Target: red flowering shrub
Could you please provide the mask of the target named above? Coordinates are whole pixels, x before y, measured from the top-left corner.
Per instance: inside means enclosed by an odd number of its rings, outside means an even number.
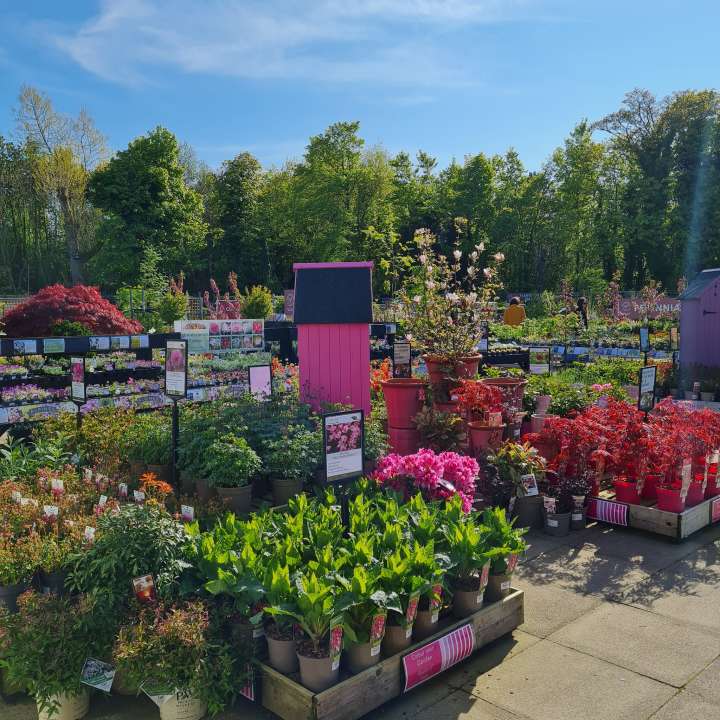
[[[53,325],[60,321],[78,322],[94,333],[111,334],[129,334],[141,332],[142,328],[141,324],[128,318],[113,304],[102,298],[97,288],[80,285],[69,288],[56,284],[44,288],[24,302],[16,306],[6,313],[3,319],[6,334],[11,337],[40,337],[52,335]]]

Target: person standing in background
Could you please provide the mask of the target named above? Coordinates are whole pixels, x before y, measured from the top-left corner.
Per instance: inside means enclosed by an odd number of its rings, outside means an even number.
[[[503,318],[504,325],[517,326],[522,324],[526,318],[526,312],[518,297],[512,297],[508,306],[504,313]]]
[[[578,298],[577,305],[577,312],[584,325],[585,329],[589,328],[588,327],[588,302],[586,297],[582,296]]]

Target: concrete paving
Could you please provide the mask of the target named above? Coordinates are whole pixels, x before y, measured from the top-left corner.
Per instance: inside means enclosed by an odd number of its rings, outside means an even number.
[[[560,539],[534,532],[529,535],[530,549],[518,570],[515,584],[526,591],[525,624],[512,635],[498,640],[463,663],[366,716],[370,720],[720,720],[720,527],[706,529],[679,545],[654,535],[602,526],[593,526]],[[159,712],[147,698],[93,698],[90,720],[157,720]],[[224,720],[272,720],[275,716],[245,700],[220,717]],[[32,702],[26,699],[9,705],[0,700],[0,720],[31,720],[37,716]]]

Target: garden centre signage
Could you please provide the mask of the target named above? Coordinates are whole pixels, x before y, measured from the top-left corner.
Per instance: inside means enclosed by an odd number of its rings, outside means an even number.
[[[64,338],[47,338],[43,340],[43,350],[44,354],[63,353],[65,352],[65,342]]]
[[[73,357],[70,362],[71,378],[71,399],[78,402],[83,402],[86,400],[85,361],[85,357]]]
[[[412,376],[411,355],[411,345],[409,341],[396,341],[393,346],[393,377],[398,378],[408,378]]]
[[[641,352],[648,352],[650,348],[649,337],[649,327],[642,327],[639,329],[640,347]]]
[[[550,349],[546,347],[531,347],[529,350],[529,369],[532,374],[547,374],[550,370]]]
[[[657,365],[642,367],[639,374],[639,386],[638,409],[647,413],[653,409],[655,402],[655,394]]]
[[[363,473],[364,429],[364,414],[362,410],[330,413],[323,416],[323,429],[325,474],[327,483],[336,483],[361,477]]]
[[[471,655],[475,648],[475,635],[472,624],[469,623],[406,655],[402,659],[405,678],[403,691],[407,692]]]
[[[191,354],[206,353],[220,354],[230,352],[240,352],[263,351],[265,346],[264,335],[264,319],[234,319],[232,320],[183,320],[174,322],[174,330],[180,333],[182,338],[188,341],[188,350]]]
[[[175,398],[182,398],[186,397],[187,391],[187,340],[169,340],[166,342],[165,363],[165,393],[168,397]]]
[[[480,326],[481,330],[481,334],[479,343],[477,348],[479,352],[489,352],[489,337],[490,333],[488,321],[481,321]]]
[[[270,365],[249,366],[249,386],[250,392],[255,399],[265,400],[270,398],[272,394],[272,374]]]
[[[85,662],[81,674],[81,682],[89,686],[107,693],[110,692],[116,672],[115,668],[111,665],[103,661],[93,658],[88,658]]]

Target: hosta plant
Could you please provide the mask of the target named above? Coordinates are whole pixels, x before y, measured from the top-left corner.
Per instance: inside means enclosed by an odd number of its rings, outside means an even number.
[[[504,574],[508,569],[508,564],[512,556],[516,556],[525,551],[527,546],[522,536],[527,532],[528,528],[515,528],[512,521],[508,520],[505,510],[501,508],[485,509],[482,515],[482,524],[487,530],[486,542],[493,551],[491,558],[491,574]]]

